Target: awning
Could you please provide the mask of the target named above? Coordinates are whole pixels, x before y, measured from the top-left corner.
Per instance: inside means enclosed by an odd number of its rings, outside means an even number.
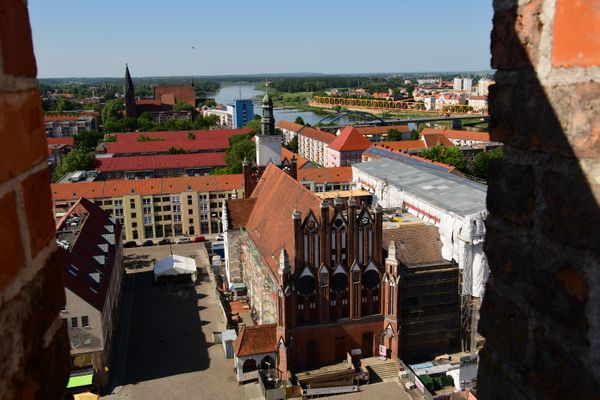
[[[92,371],[91,373],[89,373],[78,375],[71,375],[67,385],[67,389],[72,388],[92,385],[93,377],[94,375]]]

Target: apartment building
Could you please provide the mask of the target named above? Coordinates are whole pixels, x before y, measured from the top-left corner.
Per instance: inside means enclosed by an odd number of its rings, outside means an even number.
[[[113,334],[116,330],[123,273],[121,230],[121,225],[111,218],[101,209],[85,198],[80,198],[57,225],[56,237],[58,249],[58,259],[64,271],[65,294],[66,302],[60,314],[67,328],[71,346],[71,366],[74,376],[88,375],[98,387],[102,387],[107,383],[110,364]]]
[[[298,151],[301,156],[322,166],[325,165],[326,159],[326,151],[327,145],[335,140],[336,136],[310,127],[306,127],[298,132]]]
[[[55,184],[51,186],[54,212],[57,218],[64,216],[68,209],[82,197],[88,198],[123,225],[123,239],[140,242],[147,239],[156,240],[161,238],[210,234],[222,232],[221,218],[223,202],[227,199],[243,198],[243,179],[241,175],[231,175],[160,178],[153,178],[141,180],[120,180]]]
[[[76,135],[81,131],[95,129],[97,128],[96,119],[93,115],[44,115],[44,122],[46,136],[55,137],[72,136]]]

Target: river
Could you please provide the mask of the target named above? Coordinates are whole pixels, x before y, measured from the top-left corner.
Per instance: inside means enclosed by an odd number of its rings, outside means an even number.
[[[216,102],[222,104],[230,104],[234,101],[232,100],[241,98],[244,99],[253,98],[258,95],[263,95],[265,91],[256,90],[254,85],[246,84],[241,84],[239,85],[230,85],[221,87],[214,97]],[[313,125],[323,118],[327,114],[320,114],[310,111],[304,111],[292,108],[275,108],[274,111],[275,121],[283,120],[294,121],[299,115],[307,123]],[[260,105],[260,101],[254,101],[254,110],[255,114],[261,115],[262,111]],[[348,118],[342,118],[340,122],[341,124],[345,124],[348,122]]]

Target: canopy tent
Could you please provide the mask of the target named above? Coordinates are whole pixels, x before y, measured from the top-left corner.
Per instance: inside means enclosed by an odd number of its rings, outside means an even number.
[[[68,389],[79,387],[92,385],[93,381],[93,377],[94,375],[93,371],[86,372],[79,374],[74,374],[70,376],[67,386],[67,390]]]
[[[191,275],[192,282],[196,282],[196,264],[194,259],[177,255],[172,255],[156,262],[154,266],[154,276],[156,281],[160,277],[166,277],[184,275]]]

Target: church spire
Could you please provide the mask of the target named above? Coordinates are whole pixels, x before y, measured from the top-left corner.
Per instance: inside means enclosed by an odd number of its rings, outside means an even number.
[[[127,117],[137,117],[136,112],[135,98],[134,91],[134,87],[132,79],[128,68],[128,64],[126,64],[125,76],[124,89],[125,109]]]
[[[266,92],[264,98],[263,96],[262,105],[261,132],[262,135],[275,135],[275,122],[273,114],[273,103],[269,95],[268,90],[268,82],[265,86]]]

